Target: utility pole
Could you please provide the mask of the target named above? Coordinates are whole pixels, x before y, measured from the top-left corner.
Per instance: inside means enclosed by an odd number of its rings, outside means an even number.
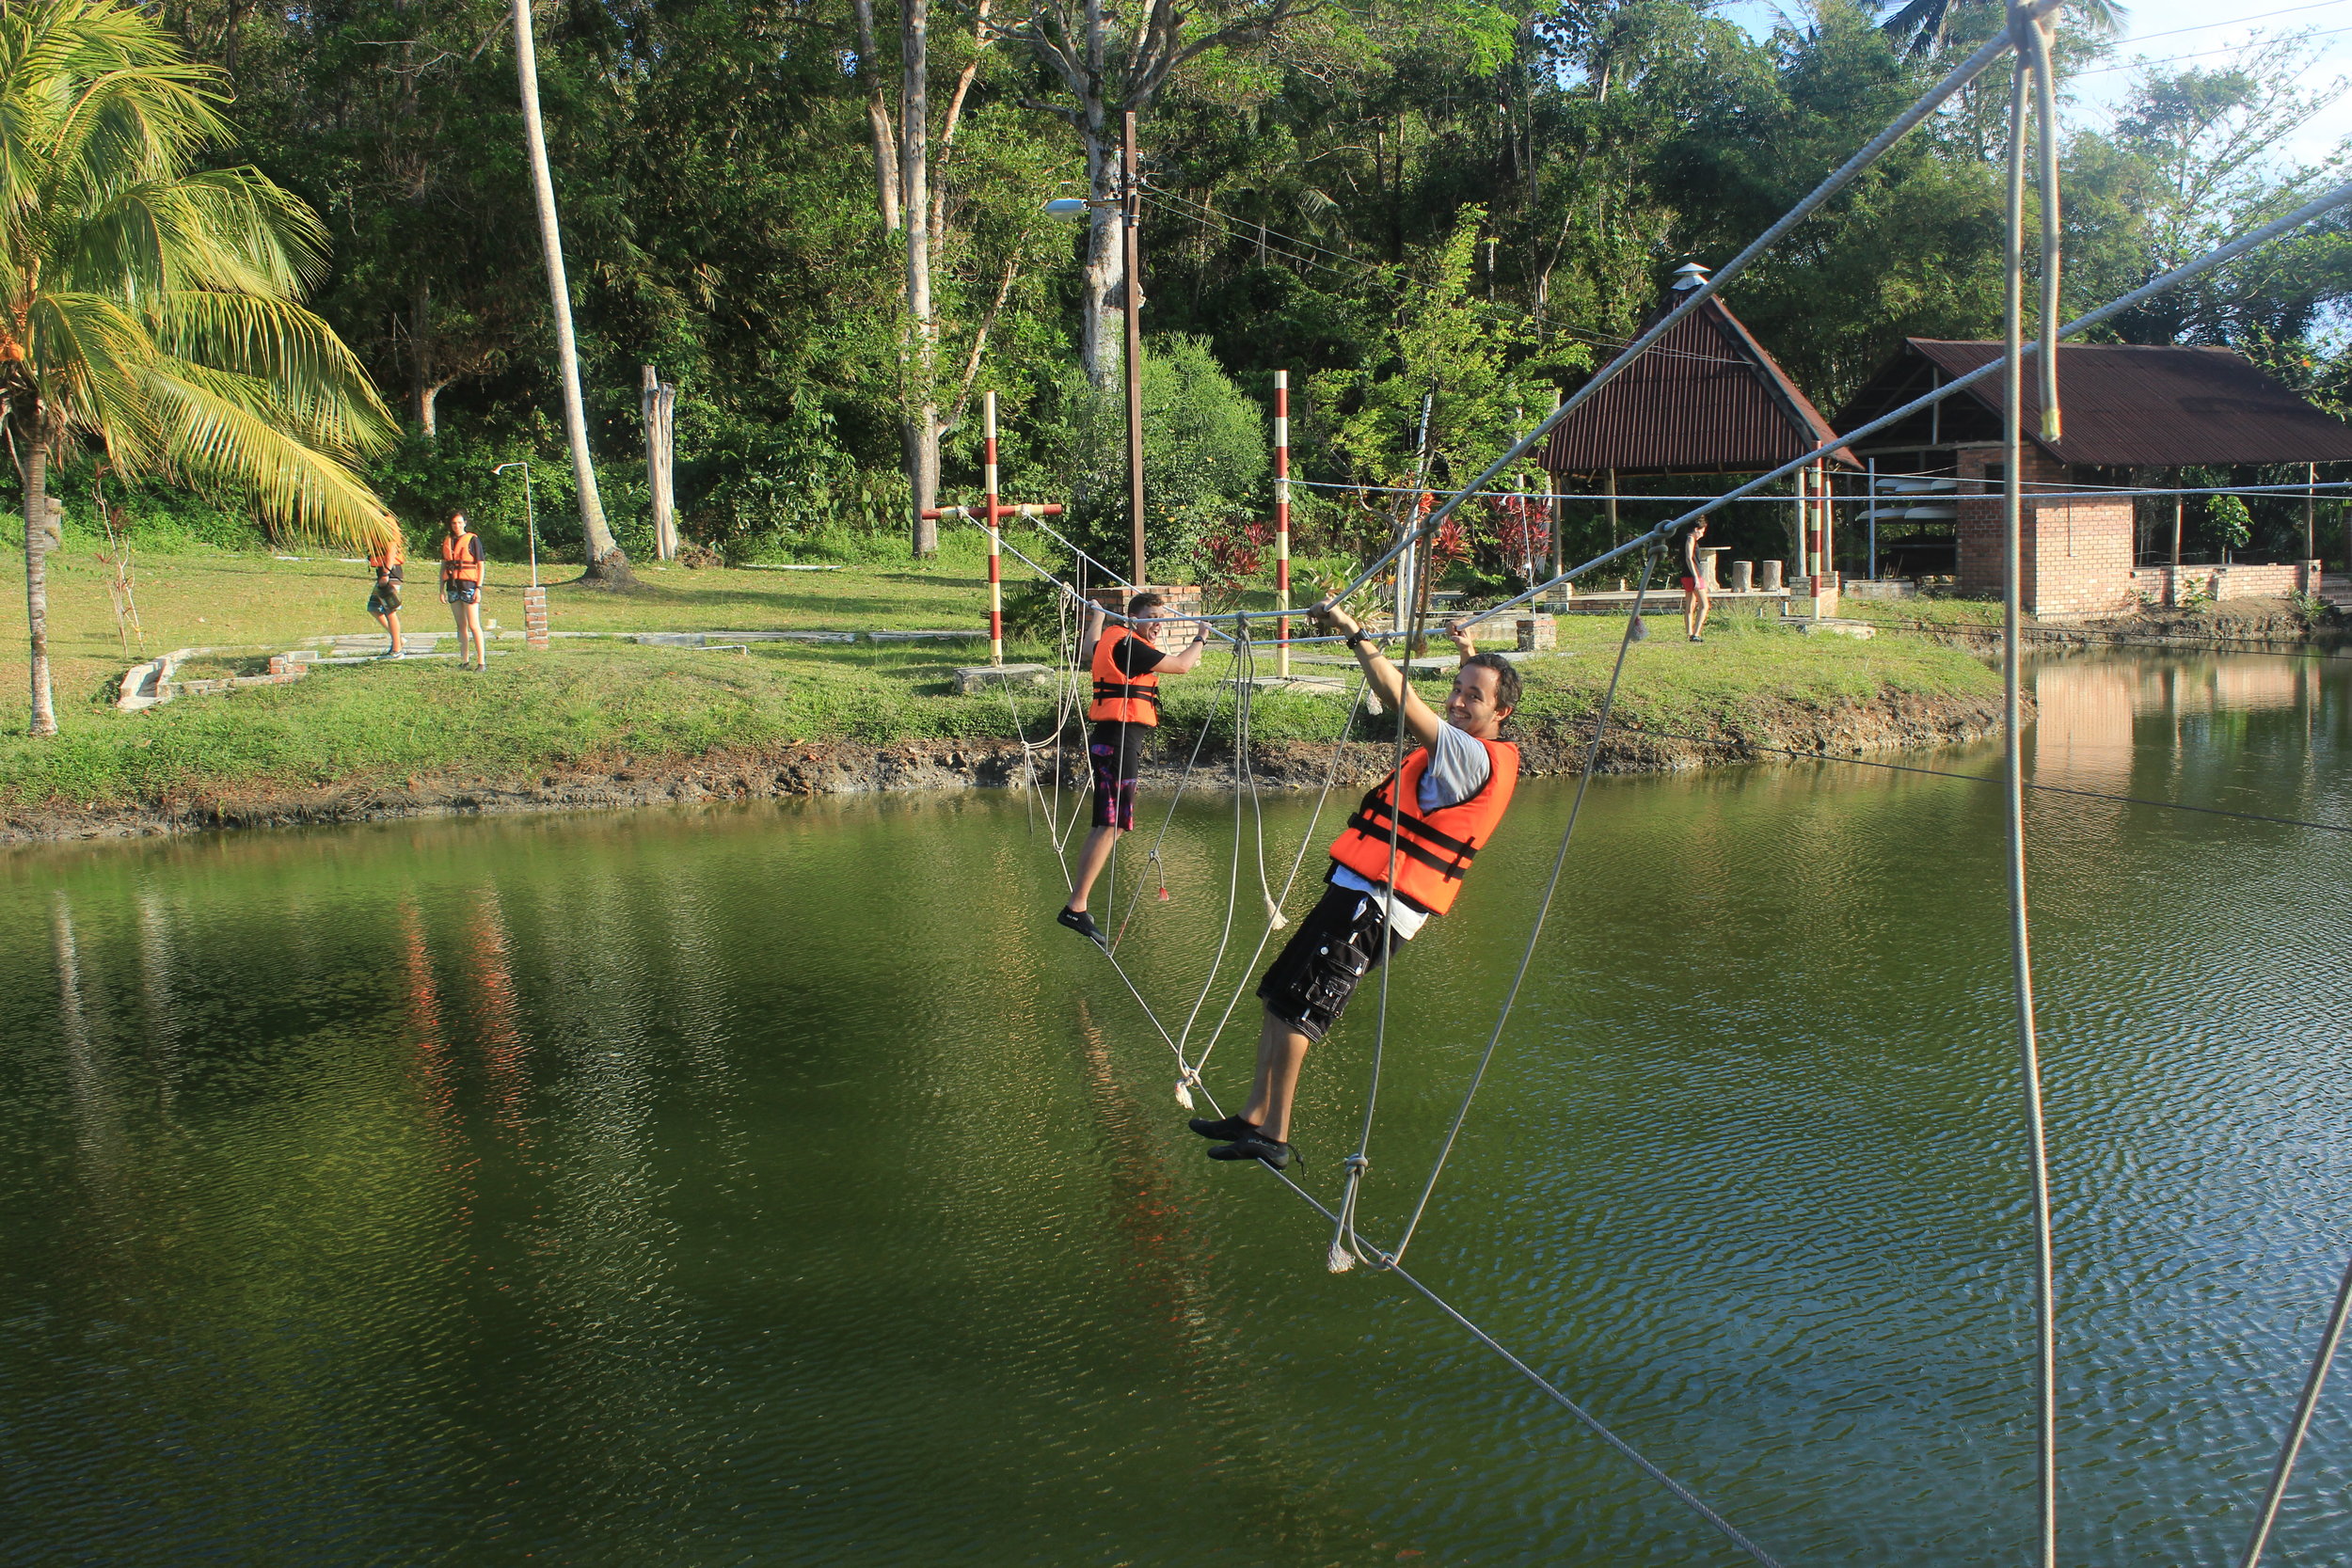
[[[1138,235],[1140,195],[1135,111],[1124,112],[1122,189],[1124,301],[1124,366],[1132,548],[1132,580],[1139,590],[1147,585],[1142,430],[1140,400],[1140,350],[1139,311],[1141,301]]]

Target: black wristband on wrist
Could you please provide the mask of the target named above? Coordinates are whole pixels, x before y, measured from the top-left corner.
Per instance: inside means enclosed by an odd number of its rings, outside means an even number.
[[[1359,628],[1346,635],[1344,641],[1349,647],[1359,650],[1367,644],[1369,640],[1364,632]]]

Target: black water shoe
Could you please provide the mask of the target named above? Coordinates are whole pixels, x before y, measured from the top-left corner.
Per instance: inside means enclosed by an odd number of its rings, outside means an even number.
[[[1255,1129],[1248,1133],[1206,1151],[1209,1158],[1221,1161],[1260,1160],[1277,1171],[1286,1168],[1294,1156],[1290,1144],[1270,1139]]]
[[[1194,1117],[1188,1123],[1190,1130],[1202,1137],[1222,1142],[1255,1136],[1259,1132],[1259,1125],[1237,1116],[1231,1116],[1220,1120]]]
[[[1064,908],[1057,916],[1057,923],[1079,933],[1107,950],[1107,941],[1089,911]]]

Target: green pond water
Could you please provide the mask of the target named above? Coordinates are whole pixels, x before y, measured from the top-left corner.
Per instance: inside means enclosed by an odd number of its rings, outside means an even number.
[[[1392,1278],[1325,1271],[1327,1228],[1263,1170],[1209,1164],[1172,1100],[1170,1057],[1098,956],[1049,920],[1061,889],[1046,831],[1015,794],[263,832],[8,855],[0,944],[0,1562],[33,1564],[1712,1564],[1740,1560],[1675,1502]],[[1940,777],[1811,764],[1598,782],[1527,992],[1410,1259],[1415,1272],[1790,1565],[2024,1563],[2032,1528],[2030,1270],[1995,789]],[[2352,1241],[2352,836],[2042,793],[2028,805],[2059,1255],[2063,1557],[2080,1565],[2232,1562]],[[2352,824],[2352,665],[2252,655],[2045,664],[2034,766],[2042,782]],[[1426,1169],[1518,954],[1572,786],[1532,782],[1456,907],[1400,957],[1363,1227],[1387,1239]],[[1157,1008],[1181,1022],[1217,947],[1233,839],[1228,798],[1184,801],[1122,953]],[[2339,1369],[2267,1562],[2352,1560],[2352,1369]],[[1365,1086],[1371,993],[1310,1061],[1296,1134],[1310,1189],[1334,1194]],[[1237,1100],[1255,1019],[1245,1001],[1207,1069],[1219,1097]],[[1277,881],[1312,801],[1283,795],[1263,808]],[[1261,930],[1248,907],[1199,1028],[1215,1023]],[[1989,772],[1994,749],[1900,759]]]

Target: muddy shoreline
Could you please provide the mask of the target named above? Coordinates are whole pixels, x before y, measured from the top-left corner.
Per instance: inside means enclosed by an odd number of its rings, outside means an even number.
[[[1009,740],[771,745],[678,757],[614,757],[516,778],[432,776],[298,788],[263,786],[199,792],[119,806],[18,808],[0,813],[0,844],[25,845],[265,828],[344,824],[437,816],[621,809],[655,805],[882,793],[1019,787],[1024,778],[1022,747]],[[1609,773],[1669,772],[1777,759],[1769,748],[1819,755],[1913,750],[1979,739],[1999,725],[1999,700],[1890,696],[1831,710],[1790,704],[1763,722],[1705,730],[1702,742],[1613,728],[1602,748],[1598,767]],[[1391,752],[1387,742],[1287,743],[1258,748],[1252,760],[1260,787],[1317,789],[1336,764],[1338,784],[1361,787],[1386,769]],[[1515,726],[1528,777],[1580,769],[1589,730],[1572,721]],[[1146,767],[1146,789],[1171,787],[1181,775],[1191,736],[1174,736]],[[1205,747],[1190,787],[1228,788],[1232,757]],[[1067,756],[1063,787],[1083,787],[1083,757]],[[1050,758],[1039,758],[1039,776],[1050,783]]]

